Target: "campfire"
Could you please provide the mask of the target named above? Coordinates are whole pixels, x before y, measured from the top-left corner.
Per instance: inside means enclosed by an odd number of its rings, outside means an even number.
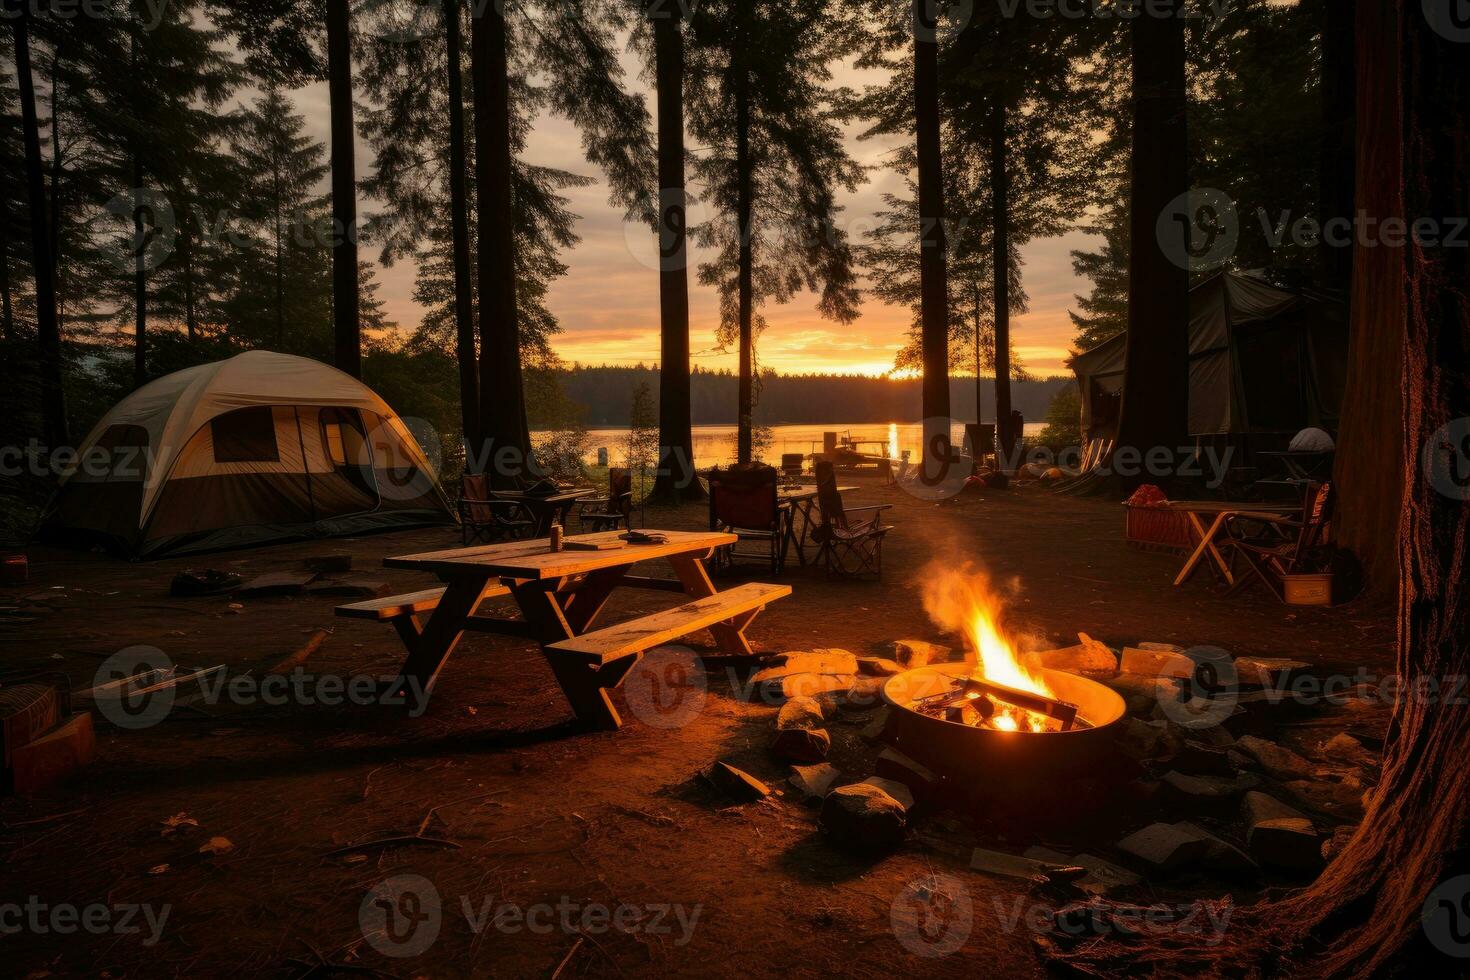
[[[965,660],[917,667],[889,678],[883,689],[884,698],[895,711],[895,734],[910,756],[926,759],[944,771],[959,772],[998,767],[1019,772],[1086,766],[1102,749],[1104,730],[1124,715],[1123,699],[1105,685],[1082,676],[1043,667],[1023,655],[1026,643],[1006,626],[1004,598],[985,576],[972,568],[942,570],[929,576],[925,607],[938,628],[966,637]]]

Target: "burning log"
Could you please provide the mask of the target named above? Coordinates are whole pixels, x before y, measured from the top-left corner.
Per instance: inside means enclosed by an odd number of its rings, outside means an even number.
[[[1087,723],[1078,718],[1078,705],[1045,695],[1024,691],[981,678],[969,677],[957,681],[954,689],[916,702],[913,707],[922,713],[939,715],[950,721],[976,726],[1001,727],[996,706],[1000,704],[1030,715],[1051,719],[1060,724],[1060,731],[1068,731]],[[1012,722],[1017,720],[1011,715],[1002,715]],[[1041,730],[1034,723],[1031,730]]]

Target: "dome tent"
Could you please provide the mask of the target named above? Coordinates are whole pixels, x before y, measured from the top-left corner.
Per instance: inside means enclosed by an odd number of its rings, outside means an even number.
[[[226,360],[185,369],[150,382],[115,405],[88,435],[42,522],[40,541],[76,546],[101,546],[130,558],[147,558],[316,537],[328,537],[454,522],[452,512],[421,449],[393,410],[367,386],[339,370],[303,357],[252,350]]]

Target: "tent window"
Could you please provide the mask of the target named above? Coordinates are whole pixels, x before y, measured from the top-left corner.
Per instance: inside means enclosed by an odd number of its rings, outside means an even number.
[[[340,467],[347,464],[346,451],[344,445],[342,424],[337,422],[328,422],[323,425],[327,450],[330,459],[333,464]]]
[[[211,420],[212,439],[215,461],[221,463],[263,462],[279,462],[279,457],[273,413],[269,406],[235,410]]]

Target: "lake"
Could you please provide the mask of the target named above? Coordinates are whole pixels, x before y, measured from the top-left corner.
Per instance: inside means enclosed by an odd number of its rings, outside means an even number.
[[[898,454],[907,449],[916,460],[922,440],[922,426],[917,423],[873,423],[861,424],[829,423],[771,426],[772,443],[767,455],[774,464],[782,453],[810,453],[822,450],[823,432],[833,432],[864,442],[881,442],[892,453],[895,446]],[[737,430],[736,425],[695,425],[693,429],[695,464],[701,467],[732,462],[736,454]],[[588,430],[590,451],[587,458],[588,464],[596,464],[598,448],[606,448],[612,461],[618,463],[625,454],[629,430],[625,428],[598,428]],[[963,445],[964,425],[960,423],[952,427],[952,440],[955,446]],[[1036,436],[1045,428],[1045,423],[1029,422],[1025,426],[1025,435]],[[879,445],[861,446],[865,452],[878,452]]]

